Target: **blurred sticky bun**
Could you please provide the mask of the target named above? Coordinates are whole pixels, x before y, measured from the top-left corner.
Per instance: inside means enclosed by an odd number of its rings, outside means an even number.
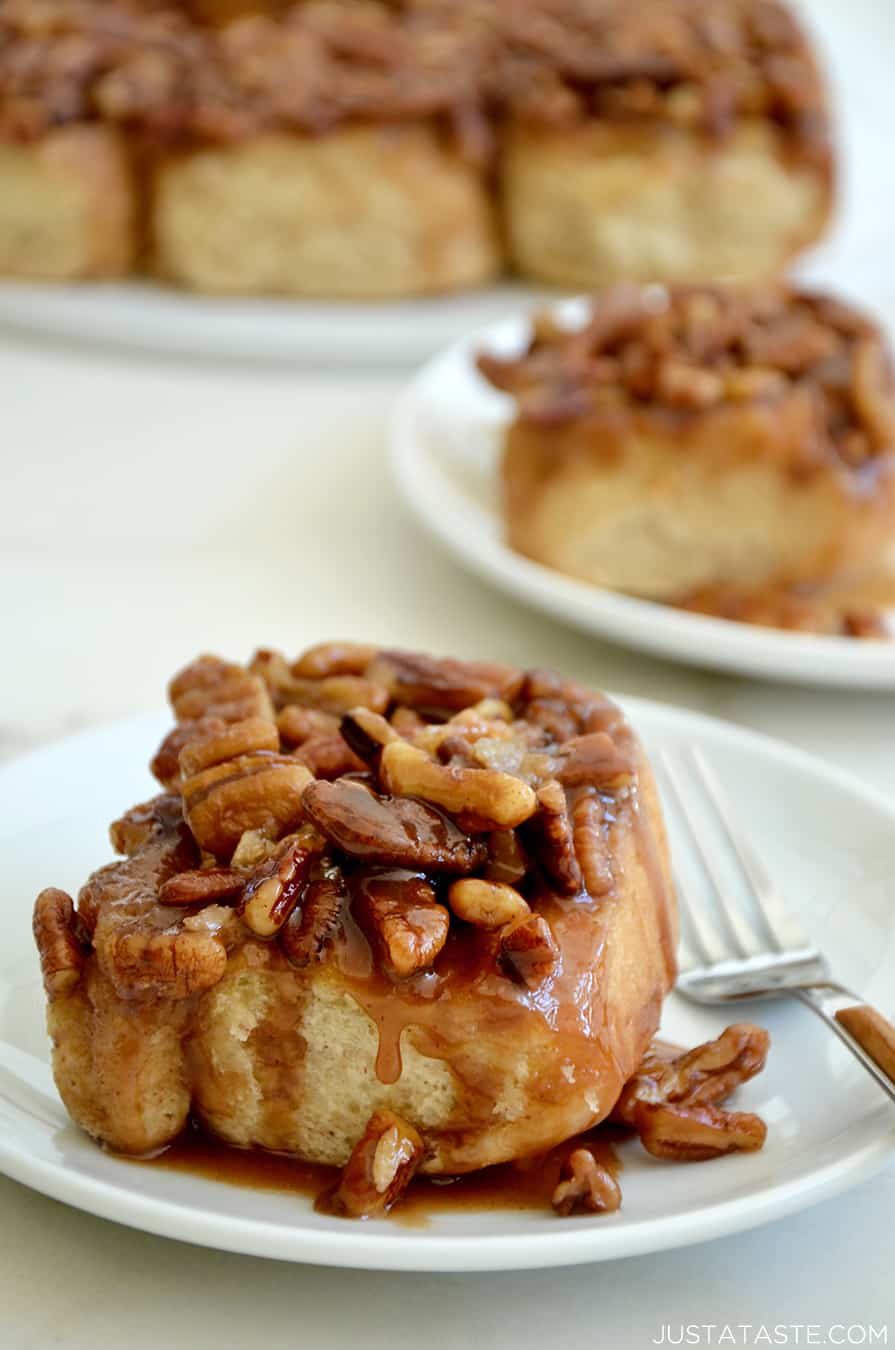
[[[481,285],[508,267],[560,285],[592,285],[623,278],[667,280],[769,276],[821,233],[831,209],[832,165],[825,91],[800,25],[777,0],[412,0],[314,0],[289,6],[258,0],[0,0],[0,274],[73,280],[145,270],[197,291],[329,296],[401,296]]]
[[[741,288],[624,285],[601,292],[570,323],[550,314],[535,317],[525,349],[515,357],[480,356],[479,368],[493,385],[513,396],[515,412],[503,444],[502,473],[507,530],[512,547],[543,564],[599,586],[747,622],[857,636],[885,636],[884,607],[895,602],[891,570],[895,540],[895,389],[887,346],[876,324],[843,302],[787,285]],[[873,590],[879,603],[862,602]]]

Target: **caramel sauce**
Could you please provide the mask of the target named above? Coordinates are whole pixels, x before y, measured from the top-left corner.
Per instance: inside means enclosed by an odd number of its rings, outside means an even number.
[[[424,1226],[433,1214],[445,1212],[550,1211],[553,1191],[558,1183],[563,1162],[576,1147],[587,1146],[599,1163],[618,1178],[623,1167],[614,1144],[631,1136],[625,1128],[605,1123],[568,1141],[544,1155],[486,1168],[455,1177],[415,1177],[388,1218],[410,1226]],[[261,1150],[234,1148],[194,1128],[188,1128],[160,1155],[153,1159],[125,1159],[136,1166],[159,1167],[249,1189],[299,1195],[311,1200],[319,1210],[326,1213],[326,1199],[339,1181],[340,1169]]]

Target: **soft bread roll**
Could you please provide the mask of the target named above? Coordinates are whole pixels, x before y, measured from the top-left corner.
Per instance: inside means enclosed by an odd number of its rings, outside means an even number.
[[[508,134],[502,164],[502,208],[511,260],[522,274],[565,286],[597,287],[621,279],[650,282],[761,278],[778,273],[792,256],[821,236],[829,218],[832,196],[829,175],[813,165],[788,162],[783,139],[772,125],[756,119],[743,124],[719,145],[675,125],[619,126],[596,121],[557,131],[518,126]]]
[[[79,125],[54,130],[33,144],[0,143],[0,275],[61,281],[126,275],[135,261],[135,202],[130,170],[122,140],[114,128]]]
[[[793,290],[651,289],[611,289],[593,302],[589,324],[574,334],[545,322],[537,328],[530,349],[517,360],[481,359],[485,373],[517,399],[517,414],[505,436],[502,469],[508,535],[512,546],[530,558],[597,585],[659,600],[682,602],[704,588],[737,588],[743,592],[817,582],[878,562],[895,539],[895,405],[888,359],[876,326],[840,304]]]
[[[491,207],[481,178],[426,126],[351,128],[317,138],[270,134],[233,147],[200,149],[165,160],[156,176],[151,228],[156,269],[162,276],[194,289],[217,293],[257,293],[368,298],[452,290],[483,283],[498,273],[501,264]]]
[[[74,1120],[96,1137],[124,1153],[148,1153],[173,1140],[191,1115],[228,1143],[288,1151],[310,1161],[343,1165],[376,1109],[394,1110],[422,1135],[424,1172],[458,1173],[548,1148],[606,1117],[650,1044],[675,972],[676,912],[660,805],[644,754],[617,707],[577,685],[537,672],[332,646],[310,652],[292,667],[265,652],[255,664],[293,735],[303,709],[315,712],[316,728],[291,756],[255,750],[215,765],[222,746],[261,744],[264,716],[225,722],[257,694],[244,671],[204,657],[172,684],[175,706],[190,713],[155,763],[175,791],[131,812],[113,828],[113,839],[129,856],[94,875],[81,892],[76,915],[62,891],[42,892],[34,914],[46,985],[57,1085]],[[320,827],[330,841],[285,922],[264,940],[257,935],[259,885]],[[350,714],[338,764],[328,752],[330,781],[311,777],[306,765],[321,766],[321,738],[334,738],[321,720],[363,693],[367,707]],[[306,784],[284,843],[275,846],[257,829],[300,771]],[[172,905],[172,889],[224,884],[236,872],[244,899]],[[427,862],[396,855],[395,812],[411,812],[413,845],[434,849]],[[341,897],[313,933],[312,916],[327,885]],[[234,852],[229,829],[235,811],[247,827]],[[357,752],[368,762],[373,778],[357,780]],[[259,772],[278,780],[259,795]],[[464,903],[451,899],[464,876]],[[341,815],[339,801],[362,804]],[[182,745],[176,769],[169,747]]]

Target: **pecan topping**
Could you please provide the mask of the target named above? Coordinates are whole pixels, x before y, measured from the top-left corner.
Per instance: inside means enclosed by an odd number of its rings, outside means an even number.
[[[300,746],[314,737],[335,732],[339,730],[339,720],[331,714],[289,703],[277,715],[277,727],[282,739],[287,745]]]
[[[484,355],[478,365],[489,381],[515,395],[520,419],[535,424],[552,425],[584,417],[597,422],[609,418],[617,431],[620,418],[665,427],[730,403],[754,402],[774,409],[788,401],[799,413],[800,436],[780,441],[794,472],[802,473],[823,462],[857,471],[870,459],[895,454],[895,386],[877,326],[856,311],[809,291],[781,285],[745,290],[712,286],[641,287],[626,285],[608,289],[593,303],[588,324],[571,331],[552,324],[536,324],[526,353],[506,360]]]
[[[236,899],[241,893],[245,884],[245,875],[231,868],[214,867],[205,869],[194,869],[177,873],[161,885],[158,895],[159,904],[181,906],[218,903]]]
[[[279,933],[279,942],[291,964],[300,969],[321,959],[328,942],[338,927],[347,893],[343,877],[338,869],[332,867],[327,875],[308,881],[299,906],[293,909]]]
[[[399,732],[382,716],[366,708],[355,708],[344,715],[341,722],[340,731],[343,738],[352,751],[362,760],[377,767],[382,748],[392,741],[400,739]]]
[[[680,1105],[639,1102],[634,1113],[634,1126],[644,1147],[655,1157],[684,1161],[704,1161],[735,1151],[755,1151],[763,1146],[767,1132],[764,1122],[756,1114],[725,1111],[711,1105]]]
[[[485,872],[486,880],[513,885],[523,879],[528,870],[528,861],[515,831],[502,830],[491,833],[488,837],[488,847],[489,857]]]
[[[204,738],[223,731],[227,724],[219,717],[203,717],[182,722],[173,728],[162,741],[150,764],[150,770],[162,785],[169,790],[178,790],[181,783],[180,752],[191,741]]]
[[[513,923],[501,933],[500,947],[503,964],[516,979],[530,988],[536,988],[552,975],[559,958],[559,952],[546,918],[537,914],[529,914]]]
[[[306,766],[315,778],[336,779],[346,774],[355,773],[363,770],[365,766],[363,761],[353,752],[337,729],[336,731],[312,736],[301,745],[294,753],[295,760]]]
[[[637,1103],[716,1104],[724,1100],[740,1085],[758,1074],[765,1064],[769,1046],[769,1036],[765,1030],[751,1024],[732,1024],[716,1039],[670,1059],[652,1053],[647,1055],[639,1072],[625,1087],[614,1110],[614,1117],[633,1125]]]
[[[438,660],[421,654],[386,650],[378,655],[367,670],[368,677],[376,680],[386,688],[394,701],[429,715],[449,714],[466,708],[487,698],[510,699],[520,679],[516,672],[502,666],[447,659]]]
[[[415,1128],[391,1111],[380,1109],[371,1116],[343,1171],[338,1187],[328,1201],[327,1208],[348,1217],[363,1218],[385,1215],[407,1187],[423,1156],[423,1142]]]
[[[553,1193],[552,1204],[555,1211],[564,1216],[582,1212],[595,1213],[618,1211],[621,1204],[621,1192],[617,1181],[608,1169],[600,1164],[588,1148],[578,1148],[573,1151],[562,1167],[560,1179]]]
[[[279,751],[279,737],[276,726],[268,719],[253,717],[225,725],[220,729],[190,738],[180,751],[180,767],[182,780],[190,779],[204,770],[256,751]]]
[[[284,840],[270,858],[259,866],[254,874],[245,885],[238,911],[244,923],[259,937],[270,938],[278,932],[299,902],[314,859],[322,851],[325,841],[310,827],[305,826],[294,839]]]
[[[79,981],[84,962],[84,951],[75,934],[76,918],[72,899],[67,893],[55,888],[46,888],[37,897],[33,914],[33,932],[39,955],[45,991],[50,999],[64,996],[72,992]]]
[[[528,904],[515,888],[509,885],[477,878],[462,878],[452,883],[448,893],[448,902],[453,913],[462,920],[483,928],[501,928],[531,913]]]
[[[269,696],[262,680],[242,667],[210,656],[202,656],[179,673],[169,685],[169,696],[178,721],[215,717],[229,723],[255,717],[272,720],[273,711]]]
[[[362,876],[354,890],[353,911],[358,923],[373,945],[377,947],[387,966],[400,978],[430,967],[444,946],[448,934],[450,916],[446,909],[435,902],[435,890],[424,878],[409,872],[387,872]]]
[[[349,675],[362,676],[377,654],[377,649],[369,645],[350,643],[328,642],[309,647],[292,665],[292,672],[296,677],[315,680],[335,676]]]
[[[579,893],[583,885],[582,872],[576,855],[571,821],[567,807],[565,791],[559,781],[553,780],[540,787],[536,793],[539,810],[523,827],[524,836],[551,882],[562,895],[573,895]]]
[[[183,785],[183,812],[192,832],[202,847],[220,859],[230,858],[244,831],[260,829],[275,839],[302,819],[302,793],[312,779],[309,769],[292,758],[265,751],[257,751],[209,768],[189,778]]]
[[[484,844],[472,840],[441,813],[427,803],[406,798],[376,795],[359,781],[341,780],[335,783],[313,782],[306,788],[303,798],[304,811],[323,833],[348,854],[378,864],[407,866],[456,873],[468,873],[485,861],[486,851]]]
[[[398,795],[420,797],[456,814],[461,814],[483,830],[492,830],[517,826],[534,814],[538,803],[530,786],[509,773],[476,768],[468,769],[437,764],[422,751],[402,741],[393,741],[383,749],[380,765],[380,776],[386,789]]]

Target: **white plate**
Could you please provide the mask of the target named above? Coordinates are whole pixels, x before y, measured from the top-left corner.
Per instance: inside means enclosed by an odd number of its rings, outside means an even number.
[[[520,351],[529,339],[529,318],[519,314],[465,338],[431,360],[414,376],[395,404],[389,426],[392,467],[397,486],[419,521],[463,564],[518,599],[585,631],[678,661],[780,680],[864,688],[895,688],[895,643],[798,634],[711,618],[607,591],[540,565],[513,551],[506,543],[498,489],[498,464],[503,431],[514,413],[512,398],[495,390],[475,371],[474,356],[483,349],[506,355]],[[586,303],[579,298],[558,303],[556,313],[573,323]]]
[[[56,883],[74,892],[90,870],[107,859],[106,824],[120,809],[153,791],[143,765],[168,722],[163,717],[144,717],[67,740],[0,769],[5,908],[0,966],[0,1167],[9,1175],[64,1202],[147,1231],[228,1250],[309,1263],[403,1270],[479,1270],[539,1267],[601,1260],[702,1241],[780,1217],[851,1185],[883,1165],[895,1146],[895,1114],[877,1087],[811,1013],[796,1004],[752,1005],[748,1013],[770,1029],[774,1046],[765,1073],[739,1092],[739,1105],[762,1113],[770,1129],[763,1152],[690,1165],[657,1163],[635,1143],[622,1146],[624,1207],[617,1216],[563,1220],[542,1212],[440,1213],[421,1231],[390,1221],[353,1223],[317,1215],[302,1197],[249,1190],[151,1166],[138,1168],[107,1155],[69,1123],[52,1084],[43,1025],[43,1002],[30,934],[31,900],[40,887]],[[835,956],[837,975],[890,1013],[895,975],[892,877],[895,873],[895,808],[842,775],[781,744],[693,714],[631,699],[625,705],[651,748],[692,740],[702,746],[725,779],[768,865],[811,934]],[[662,1031],[675,1040],[690,1044],[715,1035],[733,1018],[669,999]]]
[[[145,281],[59,286],[1,281],[0,286],[0,323],[44,336],[185,355],[231,358],[247,361],[293,361],[314,364],[413,365],[473,328],[482,326],[548,294],[545,290],[510,282],[456,295],[403,301],[362,303],[214,297],[194,295]]]

